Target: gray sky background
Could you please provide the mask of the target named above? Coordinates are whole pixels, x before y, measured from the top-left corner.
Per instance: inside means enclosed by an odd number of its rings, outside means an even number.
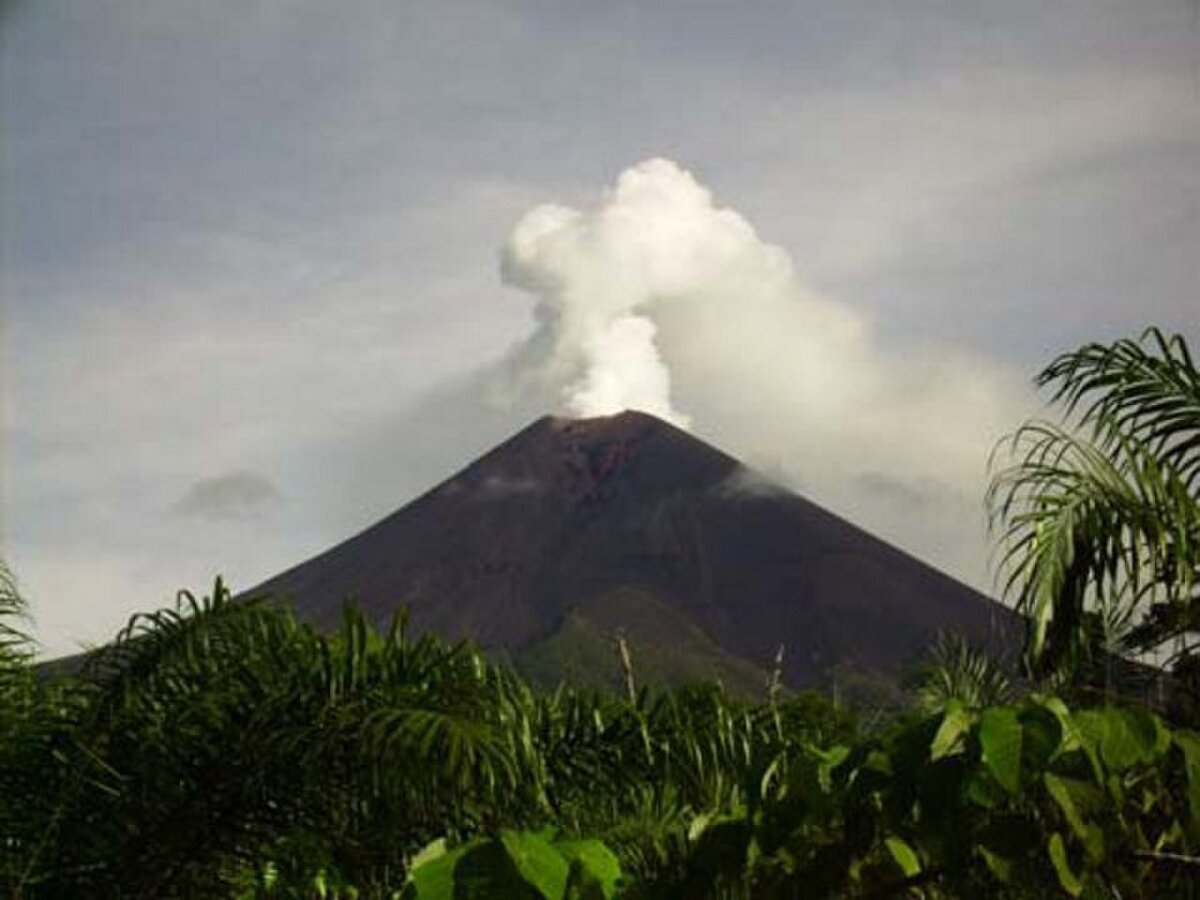
[[[495,390],[538,340],[537,300],[502,285],[498,253],[531,207],[557,201],[584,210],[601,208],[621,171],[653,156],[671,158],[786,254],[802,294],[832,304],[863,335],[852,345],[873,383],[962,382],[962,390],[916,387],[890,417],[882,393],[847,390],[845,421],[881,421],[872,452],[852,453],[779,422],[807,422],[809,395],[792,389],[791,372],[741,370],[719,318],[738,309],[661,314],[662,354],[694,431],[976,585],[986,583],[976,450],[1005,417],[1037,409],[1024,385],[1050,356],[1089,340],[1136,334],[1148,323],[1200,338],[1200,20],[1193,0],[506,3],[10,1],[0,4],[0,246],[3,252],[4,552],[33,604],[46,652],[102,640],[135,611],[166,603],[178,587],[205,589],[218,571],[244,587],[363,528],[547,409],[555,394],[526,394],[504,405]],[[763,394],[733,411],[727,386],[742,380]],[[821,329],[813,329],[793,354],[821,358]]]

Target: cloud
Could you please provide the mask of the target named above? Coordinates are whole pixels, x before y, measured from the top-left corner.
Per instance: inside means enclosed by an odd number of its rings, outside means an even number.
[[[683,426],[688,421],[670,402],[670,376],[655,344],[656,326],[647,313],[650,306],[668,296],[689,290],[697,278],[704,276],[708,252],[718,257],[739,243],[746,224],[734,217],[725,222],[733,233],[726,234],[713,227],[707,215],[712,203],[706,190],[667,160],[650,160],[623,173],[609,199],[586,213],[558,205],[540,205],[522,218],[510,236],[501,256],[504,282],[538,296],[537,315],[542,324],[540,380],[557,383],[566,412],[582,416],[605,415],[628,408],[641,409]]]
[[[769,497],[789,492],[785,486],[756,469],[740,464],[724,479],[712,488],[713,493],[720,497],[733,500]]]
[[[877,337],[872,321],[852,306],[818,293],[803,282],[785,250],[762,240],[744,216],[719,204],[691,173],[667,159],[651,159],[623,171],[613,188],[586,209],[539,205],[519,221],[503,248],[505,282],[535,295],[537,328],[496,373],[500,397],[537,395],[558,411],[587,417],[635,407],[684,424],[759,468],[785,473],[784,480],[824,503],[979,584],[984,581],[983,537],[973,507],[955,503],[947,525],[914,527],[909,516],[927,514],[941,521],[947,504],[897,503],[897,491],[936,484],[950,497],[981,497],[990,445],[1034,408],[1023,374],[968,348],[931,343],[899,352]]]
[[[197,481],[173,507],[174,513],[189,518],[211,520],[240,520],[259,519],[279,505],[283,498],[277,488],[264,476],[248,471],[238,471]]]
[[[868,472],[855,478],[855,488],[878,498],[882,502],[889,502],[904,510],[911,512],[926,510],[934,506],[962,503],[964,499],[961,494],[938,480],[927,477],[912,479],[901,478],[879,472]]]

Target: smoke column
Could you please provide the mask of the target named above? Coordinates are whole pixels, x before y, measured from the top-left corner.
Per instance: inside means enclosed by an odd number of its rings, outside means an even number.
[[[517,223],[501,251],[504,282],[535,297],[536,328],[488,378],[487,393],[498,406],[519,404],[531,412],[551,407],[575,416],[596,416],[634,407],[688,427],[754,465],[780,474],[786,484],[927,558],[939,558],[962,578],[984,585],[986,545],[980,512],[988,451],[998,438],[1037,409],[1023,375],[967,348],[877,339],[872,321],[856,308],[815,292],[801,281],[786,251],[761,240],[744,217],[715,203],[711,192],[669,159],[651,159],[625,170],[612,188],[583,210],[548,204],[534,208]]]
[[[565,410],[579,416],[606,415],[629,407],[649,412],[686,427],[689,418],[672,404],[670,372],[656,343],[655,311],[673,302],[683,302],[726,278],[730,271],[748,268],[787,271],[788,265],[782,252],[761,243],[748,223],[736,213],[715,207],[710,193],[685,171],[668,160],[654,158],[623,172],[614,190],[594,209],[584,212],[553,205],[538,206],[521,219],[504,247],[502,271],[505,282],[538,296],[538,317],[546,331],[542,341],[550,347],[539,364],[544,377],[557,383]]]

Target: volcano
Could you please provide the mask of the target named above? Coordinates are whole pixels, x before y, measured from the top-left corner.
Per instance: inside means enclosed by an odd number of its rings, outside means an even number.
[[[672,682],[716,677],[735,690],[758,690],[782,645],[784,682],[796,688],[859,676],[891,680],[918,657],[937,631],[956,632],[979,644],[1011,644],[1020,622],[1007,608],[769,480],[707,443],[646,413],[626,412],[587,420],[543,417],[411,503],[349,540],[265,582],[250,593],[271,593],[291,603],[300,617],[323,629],[336,625],[345,599],[352,599],[379,625],[406,606],[412,631],[472,640],[491,655],[511,662],[535,680],[614,684],[619,676],[612,640],[622,634],[632,649],[639,678]]]

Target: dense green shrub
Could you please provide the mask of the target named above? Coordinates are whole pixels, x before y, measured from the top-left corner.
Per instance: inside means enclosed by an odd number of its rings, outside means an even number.
[[[1071,710],[1051,695],[984,707],[949,696],[933,714],[915,712],[880,734],[860,739],[852,715],[816,693],[773,694],[761,704],[740,703],[714,685],[642,692],[633,700],[566,688],[540,693],[467,647],[407,636],[402,618],[379,635],[351,609],[335,634],[322,636],[266,602],[233,603],[220,583],[210,599],[182,598],[181,608],[138,618],[113,644],[94,653],[78,676],[49,683],[33,678],[25,658],[8,659],[3,714],[2,873],[10,896],[185,897],[438,896],[436,885],[514,878],[511,896],[665,898],[1072,896],[1191,897],[1200,827],[1200,737],[1136,706]],[[542,883],[526,870],[534,864],[558,874]]]

